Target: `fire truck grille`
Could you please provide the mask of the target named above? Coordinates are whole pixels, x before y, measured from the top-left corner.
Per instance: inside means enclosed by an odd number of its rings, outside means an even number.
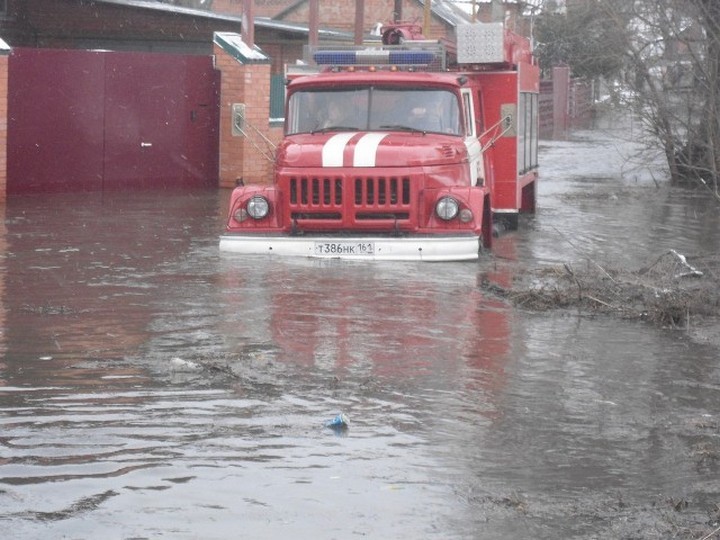
[[[289,208],[291,217],[295,219],[332,220],[342,220],[346,225],[352,222],[391,220],[408,220],[410,216],[412,198],[412,184],[409,177],[380,176],[376,177],[338,177],[334,178],[292,177],[288,179]]]
[[[354,181],[354,202],[356,206],[367,207],[396,207],[403,206],[407,207],[410,203],[410,178],[404,178],[390,177],[388,178],[381,177],[379,178],[356,178]]]
[[[343,189],[342,180],[338,178],[332,179],[327,178],[323,179],[315,178],[292,178],[290,181],[290,202],[293,207],[302,207],[309,208],[341,206]]]

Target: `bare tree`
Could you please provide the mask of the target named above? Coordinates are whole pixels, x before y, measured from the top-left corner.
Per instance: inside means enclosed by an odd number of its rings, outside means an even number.
[[[574,77],[593,79],[603,78],[612,79],[621,71],[624,51],[620,47],[623,41],[614,35],[619,32],[625,33],[625,26],[607,23],[602,5],[595,1],[583,3],[565,11],[560,9],[553,0],[545,2],[534,26],[534,37],[536,41],[535,55],[539,58],[544,75],[548,75],[553,67],[560,65],[566,65],[570,67]]]
[[[597,0],[609,25],[625,31],[614,34],[623,41],[622,47],[625,59],[624,83],[632,92],[634,103],[646,129],[663,148],[673,182],[697,181],[704,185],[720,200],[719,182],[720,178],[720,27],[720,2],[712,0]]]
[[[720,0],[576,0],[566,2],[567,11],[551,0],[546,0],[535,25],[536,51],[544,69],[560,64],[569,65],[574,76],[618,82],[616,98],[631,103],[654,144],[662,149],[668,165],[672,181],[677,183],[698,182],[707,187],[720,201]]]

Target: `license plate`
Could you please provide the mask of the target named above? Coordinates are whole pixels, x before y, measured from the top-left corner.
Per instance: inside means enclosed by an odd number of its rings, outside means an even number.
[[[339,241],[337,242],[315,242],[315,256],[337,257],[346,256],[370,256],[374,255],[375,247],[373,242],[363,242]]]

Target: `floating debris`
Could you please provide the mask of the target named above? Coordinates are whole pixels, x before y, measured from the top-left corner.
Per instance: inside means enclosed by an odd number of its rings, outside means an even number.
[[[326,421],[324,424],[325,427],[332,429],[336,431],[343,431],[349,429],[349,418],[343,412],[331,419]]]
[[[702,259],[698,257],[691,263],[690,258],[674,250],[669,250],[658,257],[649,265],[638,270],[604,268],[590,259],[586,265],[574,267],[569,263],[529,271],[517,278],[508,289],[486,281],[481,286],[485,291],[506,299],[518,306],[535,311],[576,308],[589,312],[613,313],[625,318],[636,318],[650,321],[661,326],[689,328],[692,319],[720,317],[720,258],[716,255]]]

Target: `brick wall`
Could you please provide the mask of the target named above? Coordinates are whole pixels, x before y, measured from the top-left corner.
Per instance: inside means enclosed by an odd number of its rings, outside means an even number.
[[[553,109],[554,105],[553,90],[553,80],[544,80],[540,82],[539,109],[539,137],[542,139],[551,139],[553,135]]]
[[[348,32],[354,32],[355,10],[355,2],[339,2],[331,0],[319,0],[319,20],[320,26]],[[379,11],[375,5],[377,0],[365,0],[365,7],[363,28],[367,33],[377,21],[376,17],[381,17],[380,23],[392,17],[392,2],[385,2]],[[306,25],[309,20],[309,2],[307,1],[288,13],[284,20]]]
[[[319,23],[321,27],[354,33],[355,9],[355,2],[332,0],[319,0]],[[384,23],[392,21],[394,2],[387,0],[365,0],[364,20],[363,25],[364,31],[368,34],[377,22]],[[263,16],[274,17],[295,3],[289,0],[255,0],[255,17]],[[423,15],[423,6],[414,0],[404,0],[403,5],[403,21],[417,21],[422,27]],[[282,20],[307,25],[309,20],[309,2],[307,0],[293,9],[287,11]],[[237,16],[241,14],[243,0],[214,0],[212,8],[214,12],[232,14]],[[425,36],[431,39],[447,37],[454,31],[438,18],[432,17],[430,28],[430,36]]]
[[[319,0],[319,12],[320,26],[348,32],[354,32],[355,2],[339,2],[335,0]],[[367,34],[378,23],[386,23],[393,20],[393,2],[386,0],[365,0],[363,28]],[[402,20],[407,21],[416,21],[421,27],[423,22],[423,7],[413,0],[404,0],[402,8]],[[300,24],[307,24],[309,19],[309,2],[306,1],[293,10],[287,13],[283,20]],[[454,30],[434,15],[431,19],[429,39],[438,39],[442,37],[450,37]]]
[[[541,81],[540,85],[539,108],[539,137],[546,139],[565,139],[571,129],[588,129],[592,127],[593,113],[593,103],[592,86],[587,80],[570,78],[569,68],[565,67],[556,67],[552,70],[553,78]]]
[[[288,6],[288,0],[255,0],[254,9],[254,15],[257,17],[272,17],[277,13]],[[212,6],[212,10],[218,13],[236,15],[241,15],[243,8],[243,0],[213,0]]]
[[[267,55],[271,58],[272,66],[271,72],[275,74],[285,74],[285,65],[290,64],[295,64],[297,60],[302,60],[304,54],[303,47],[308,42],[279,42],[264,42],[260,45],[263,51]]]
[[[243,64],[216,44],[214,48],[217,69],[221,71],[220,113],[219,174],[220,187],[231,188],[235,187],[237,179],[241,179],[247,184],[269,184],[272,179],[272,161],[263,155],[270,152],[262,137],[278,136],[275,132],[271,133],[268,123],[270,104],[270,63]],[[234,136],[232,132],[232,103],[245,103],[245,132],[248,136]]]

